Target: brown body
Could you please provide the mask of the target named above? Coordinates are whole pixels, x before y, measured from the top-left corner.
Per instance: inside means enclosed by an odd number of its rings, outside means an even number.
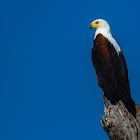
[[[92,49],[92,53],[91,55],[93,64],[95,68],[98,82],[98,84],[102,89],[103,90],[105,95],[109,101],[113,104],[115,104],[120,100],[124,103],[126,107],[133,115],[134,117],[136,112],[134,103],[132,99],[131,98],[129,82],[128,77],[128,73],[125,59],[123,54],[122,51],[118,54],[115,49],[113,45],[113,44],[110,43],[108,39],[105,38],[102,34],[98,34],[94,40],[94,45]]]

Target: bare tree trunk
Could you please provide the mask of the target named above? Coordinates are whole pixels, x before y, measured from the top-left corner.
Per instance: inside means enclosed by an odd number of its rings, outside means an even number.
[[[105,116],[101,116],[102,120],[101,119],[101,123],[108,136],[111,140],[140,140],[140,109],[135,101],[136,107],[136,119],[134,118],[132,114],[128,112],[128,111],[124,105],[121,101],[115,105],[113,105],[108,101],[104,95],[103,96],[103,100],[105,100],[109,103],[106,104],[104,101],[104,108]]]

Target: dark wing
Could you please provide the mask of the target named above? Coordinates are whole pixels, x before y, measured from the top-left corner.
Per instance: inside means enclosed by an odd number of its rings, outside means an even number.
[[[127,93],[129,97],[130,97],[125,105],[129,112],[131,112],[131,113],[136,119],[136,112],[135,103],[131,97],[130,88],[129,82],[128,73],[126,62],[125,58],[124,57],[122,50],[119,55],[120,60],[122,68],[123,83],[123,87],[126,91],[127,89]]]
[[[119,53],[119,56],[122,68],[122,73],[123,81],[124,85],[127,90],[128,93],[130,94],[130,87],[129,82],[128,73],[126,61],[122,51]],[[130,95],[130,96],[131,96],[132,95]]]
[[[114,74],[117,76],[115,76],[117,84],[117,94],[118,94],[121,101],[125,104],[126,104],[131,97],[130,90],[129,82],[128,77],[128,72],[126,62],[123,54],[122,51],[118,54],[120,55],[118,55],[113,45],[106,39],[106,40],[110,54],[111,59],[110,62],[111,63],[113,68],[114,68]]]

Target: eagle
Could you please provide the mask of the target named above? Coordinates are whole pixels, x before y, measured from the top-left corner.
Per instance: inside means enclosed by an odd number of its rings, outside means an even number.
[[[125,106],[130,113],[135,117],[136,117],[136,113],[135,104],[132,98],[131,97],[129,81],[128,76],[128,72],[125,58],[122,51],[116,41],[113,37],[111,33],[111,30],[109,25],[108,22],[102,19],[97,19],[91,23],[89,27],[90,29],[94,28],[96,29],[95,36],[93,42],[94,46],[93,44],[91,55],[92,61],[96,72],[98,84],[102,89],[106,97],[114,106],[117,102],[122,101]]]

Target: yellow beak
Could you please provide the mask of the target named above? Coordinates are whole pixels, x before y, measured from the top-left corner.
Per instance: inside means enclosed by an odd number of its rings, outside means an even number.
[[[92,22],[89,27],[90,29],[95,28],[97,27],[99,23],[95,22]]]

